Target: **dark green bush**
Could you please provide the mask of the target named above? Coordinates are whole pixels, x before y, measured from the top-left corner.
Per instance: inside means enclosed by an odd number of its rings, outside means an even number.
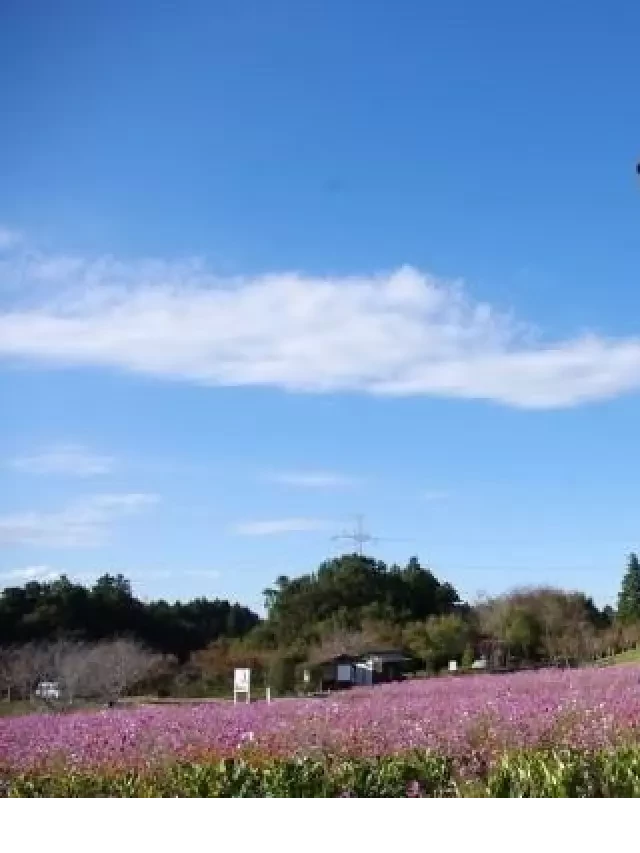
[[[268,675],[269,683],[274,696],[283,696],[294,692],[296,684],[296,668],[297,662],[296,658],[288,655],[279,655],[272,661]]]

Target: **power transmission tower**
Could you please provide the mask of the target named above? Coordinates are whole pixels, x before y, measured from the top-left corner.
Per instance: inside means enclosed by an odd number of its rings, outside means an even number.
[[[373,536],[365,530],[364,523],[364,517],[360,514],[355,516],[355,526],[353,530],[348,530],[331,537],[332,541],[338,541],[343,540],[350,541],[355,543],[358,555],[362,557],[364,545],[383,541],[388,542],[404,542],[412,540]]]
[[[359,556],[363,556],[363,547],[365,543],[370,543],[378,540],[364,530],[363,516],[358,514],[355,518],[356,522],[355,528],[351,531],[345,531],[332,537],[333,541],[345,540],[352,541],[355,543]]]

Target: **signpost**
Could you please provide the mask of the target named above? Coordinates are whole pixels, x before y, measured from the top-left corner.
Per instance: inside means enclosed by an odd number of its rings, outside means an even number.
[[[448,666],[449,672],[453,672],[457,671],[457,661],[455,660],[450,660]]]
[[[237,704],[238,695],[243,694],[245,695],[245,702],[250,704],[250,680],[251,670],[248,668],[236,668],[234,671],[234,687],[233,692],[234,704]]]

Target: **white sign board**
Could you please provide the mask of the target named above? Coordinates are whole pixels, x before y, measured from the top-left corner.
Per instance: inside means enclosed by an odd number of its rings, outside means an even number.
[[[234,669],[234,689],[240,692],[246,692],[250,686],[250,669],[246,668]]]
[[[457,661],[453,660],[451,660],[450,662],[449,660],[448,668],[450,672],[455,672],[457,669]]]
[[[234,671],[234,703],[236,703],[238,694],[243,693],[246,697],[246,702],[250,702],[250,668],[236,668]]]

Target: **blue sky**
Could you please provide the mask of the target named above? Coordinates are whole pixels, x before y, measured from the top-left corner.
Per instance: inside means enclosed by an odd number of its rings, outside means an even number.
[[[383,559],[404,561],[413,553],[467,595],[544,582],[585,589],[602,602],[614,599],[627,551],[639,547],[640,502],[635,465],[640,407],[640,185],[634,175],[640,144],[637,98],[639,6],[631,1],[606,4],[483,2],[283,2],[91,3],[4,0],[0,19],[0,309],[0,573],[3,584],[65,572],[86,581],[107,570],[124,572],[143,596],[223,595],[258,606],[261,591],[277,574],[306,572],[340,549],[329,539],[362,512]]]

